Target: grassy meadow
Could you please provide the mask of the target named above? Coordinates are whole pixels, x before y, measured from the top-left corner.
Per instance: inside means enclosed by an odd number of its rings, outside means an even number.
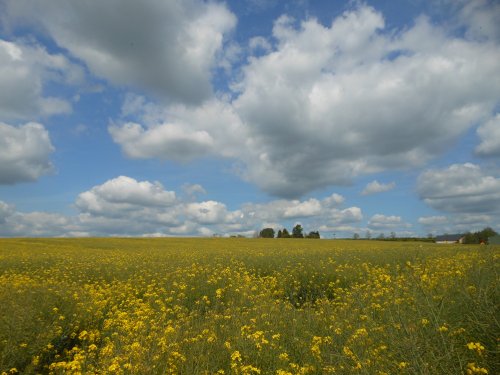
[[[0,374],[277,374],[499,374],[499,269],[500,247],[368,241],[274,239],[0,239]]]

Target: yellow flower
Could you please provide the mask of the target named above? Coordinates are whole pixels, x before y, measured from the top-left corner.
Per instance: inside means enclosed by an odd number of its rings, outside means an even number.
[[[488,374],[488,370],[479,366],[478,368],[474,362],[472,363],[468,363],[466,372],[468,375],[479,374]]]
[[[216,298],[221,299],[219,298],[223,298],[222,297],[223,290],[220,288],[216,290]]]
[[[239,351],[234,351],[231,355],[231,361],[236,362],[236,361],[241,362],[241,355]]]
[[[285,352],[284,352],[279,355],[279,359],[286,361],[290,360],[289,359],[289,357],[287,353]]]
[[[438,328],[439,333],[440,332],[446,332],[448,331],[448,327],[444,325]]]
[[[401,370],[402,369],[406,368],[409,364],[408,362],[403,362],[405,361],[401,362],[398,365],[398,366]]]
[[[479,355],[483,355],[482,354],[485,349],[483,345],[480,344],[482,343],[476,342],[477,343],[471,342],[470,342],[466,345],[469,350],[476,350]]]

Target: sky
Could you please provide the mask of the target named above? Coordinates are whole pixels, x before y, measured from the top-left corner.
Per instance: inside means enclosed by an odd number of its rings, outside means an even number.
[[[266,226],[279,229],[301,224],[305,232],[318,230],[323,238],[395,236],[423,236],[481,230],[488,225],[500,233],[500,23],[500,3],[494,0],[382,0],[374,1],[266,0],[213,1],[191,0],[142,0],[73,1],[59,0],[0,0],[0,236],[252,236]]]

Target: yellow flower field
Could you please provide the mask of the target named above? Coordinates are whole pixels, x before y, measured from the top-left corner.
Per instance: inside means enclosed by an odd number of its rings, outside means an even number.
[[[499,374],[499,269],[500,247],[369,241],[230,239],[0,239],[0,374],[338,374]]]

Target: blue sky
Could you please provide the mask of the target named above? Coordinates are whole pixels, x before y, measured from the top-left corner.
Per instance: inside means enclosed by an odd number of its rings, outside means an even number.
[[[300,222],[306,231],[319,230],[324,238],[378,235],[418,236],[479,230],[489,225],[500,232],[500,25],[500,5],[494,0],[318,1],[243,0],[239,1],[164,0],[88,2],[5,0],[0,2],[0,236],[172,236],[251,235],[264,227],[289,228]]]

